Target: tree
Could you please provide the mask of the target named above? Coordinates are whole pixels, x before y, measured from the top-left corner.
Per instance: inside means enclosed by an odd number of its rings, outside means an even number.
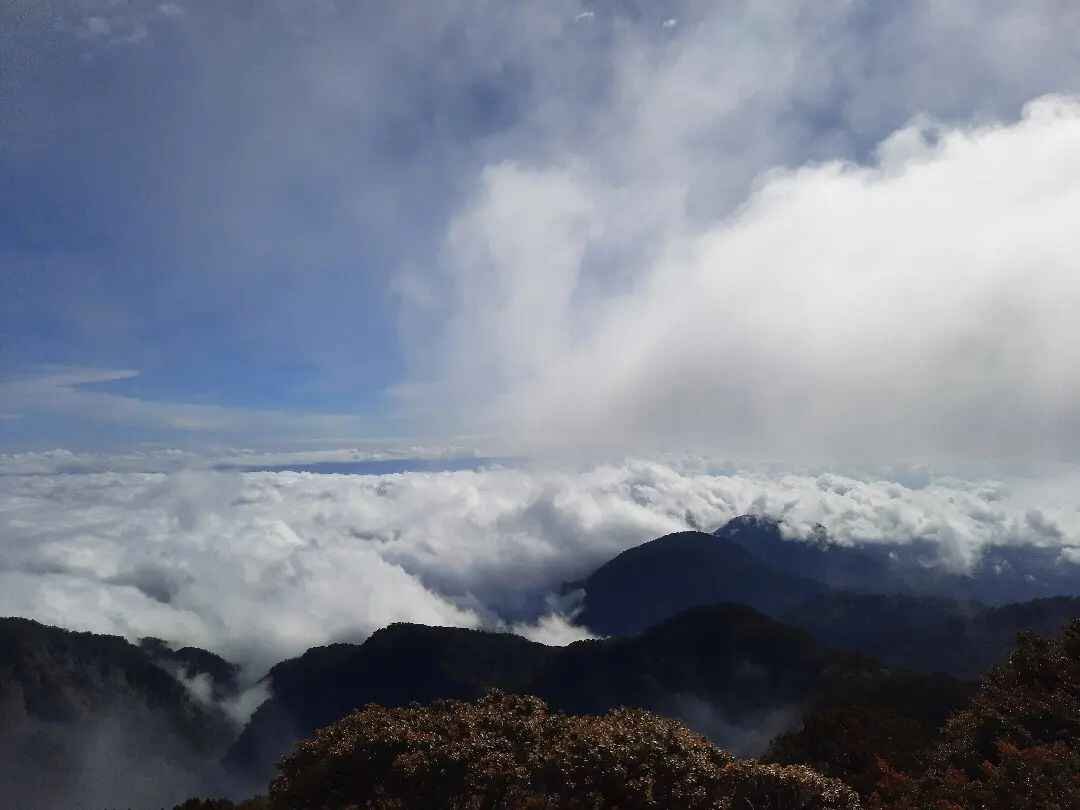
[[[954,715],[945,726],[939,743],[930,755],[927,771],[917,778],[883,781],[870,806],[893,810],[968,810],[1008,810],[1021,807],[1031,810],[1063,810],[1080,806],[1080,619],[1068,624],[1060,639],[1047,639],[1028,633],[1019,634],[1016,648],[1006,663],[990,672],[968,708]]]
[[[858,797],[846,786],[800,766],[763,765],[752,761],[739,761],[678,723],[644,711],[619,708],[603,716],[576,716],[553,712],[539,699],[493,692],[475,702],[439,701],[430,705],[393,709],[370,705],[317,732],[282,761],[270,791],[271,806],[278,810],[341,810],[352,807],[373,810],[417,810],[437,807],[458,810],[594,810],[601,808],[702,810],[752,807],[761,810],[859,810]]]

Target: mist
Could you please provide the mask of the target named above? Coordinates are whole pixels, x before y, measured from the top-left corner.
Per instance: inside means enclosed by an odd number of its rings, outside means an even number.
[[[49,720],[12,714],[13,702],[4,708],[5,732],[0,742],[0,757],[5,764],[0,770],[0,783],[7,805],[25,810],[48,810],[52,808],[162,807],[179,803],[194,795],[235,795],[238,784],[216,761],[230,741],[226,726],[219,729],[215,747],[203,751],[182,735],[174,720],[161,715],[160,708],[129,699],[121,699],[79,718],[78,722],[62,722],[57,716]]]

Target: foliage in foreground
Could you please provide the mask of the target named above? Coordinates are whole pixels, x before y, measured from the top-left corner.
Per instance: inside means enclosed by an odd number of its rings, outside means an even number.
[[[722,809],[754,807],[760,810],[859,810],[856,794],[840,782],[824,778],[807,768],[738,761],[680,724],[640,710],[620,709],[600,717],[567,715],[550,711],[542,700],[494,692],[476,702],[440,701],[428,706],[391,709],[370,705],[317,732],[282,761],[270,791],[270,805],[277,810],[322,810],[356,808],[407,810],[437,807],[453,810],[521,810],[618,808],[630,810],[649,808]]]
[[[885,772],[923,773],[927,753],[938,742],[940,730],[951,716],[971,702],[977,692],[977,686],[942,674],[928,675],[867,667],[853,667],[811,706],[802,719],[801,727],[781,734],[772,741],[765,759],[783,764],[804,764],[828,776],[842,780],[864,797],[872,796]]]
[[[1010,810],[1023,807],[1032,810],[1063,810],[1080,806],[1080,619],[1069,623],[1059,639],[1047,639],[1028,633],[1020,634],[1016,648],[1006,663],[990,672],[970,706],[952,717],[943,730],[940,742],[929,756],[927,772],[913,777],[885,767],[872,806],[893,810],[967,810]]]
[[[1005,663],[990,671],[963,710],[954,712],[936,733],[928,727],[938,707],[917,694],[911,694],[911,704],[929,709],[902,716],[866,701],[819,706],[805,717],[801,729],[775,739],[769,755],[782,762],[800,761],[853,786],[874,810],[1063,810],[1080,807],[1080,621],[1072,621],[1059,639],[1047,639],[1028,633],[1019,634],[1014,651]]]

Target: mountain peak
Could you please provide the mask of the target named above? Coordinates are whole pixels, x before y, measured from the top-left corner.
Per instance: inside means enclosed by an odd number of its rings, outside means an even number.
[[[780,527],[781,521],[767,515],[749,514],[744,514],[733,518],[713,532],[713,536],[725,539],[732,539],[736,536],[751,534],[767,535],[769,539],[781,539],[782,535]]]
[[[736,523],[730,534],[710,534],[692,531],[673,533],[627,550],[596,570],[584,581],[585,601],[579,621],[591,629],[605,635],[634,634],[688,608],[722,602],[741,602],[765,613],[777,615],[825,589],[821,585],[798,576],[777,571],[757,559],[747,547],[751,531],[773,532],[780,538],[778,527],[752,519]]]

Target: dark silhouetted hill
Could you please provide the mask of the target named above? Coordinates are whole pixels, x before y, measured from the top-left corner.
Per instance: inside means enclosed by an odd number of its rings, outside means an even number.
[[[202,785],[234,733],[223,717],[194,701],[186,689],[139,648],[119,637],[72,632],[17,618],[0,619],[0,792],[6,806],[29,809],[74,806],[88,806],[160,804],[183,797]]]
[[[764,762],[738,762],[668,721],[634,710],[579,717],[556,714],[537,699],[495,694],[474,703],[439,702],[402,708],[366,707],[319,731],[287,756],[267,798],[253,808],[323,808],[347,802],[370,807],[489,806],[532,808],[685,806],[783,808],[865,807],[869,810],[1058,810],[1080,807],[1080,621],[1072,621],[1056,639],[1021,632],[1005,662],[991,670],[979,685],[885,669],[858,655],[825,669],[815,696],[797,728],[776,738]],[[681,649],[681,639],[697,639],[695,625],[718,618],[697,611],[655,632]],[[192,804],[184,806],[226,808],[232,804]],[[856,787],[861,804],[843,785]]]
[[[1062,634],[1052,639],[1027,632],[1019,635],[1009,659],[989,672],[967,706],[950,717],[920,755],[904,761],[891,758],[889,743],[875,748],[876,741],[859,734],[843,736],[841,728],[814,723],[799,730],[780,745],[789,754],[839,776],[848,771],[854,746],[867,745],[867,767],[852,784],[857,785],[872,810],[968,810],[1058,810],[1080,807],[1080,622],[1069,622]],[[879,723],[879,717],[870,712],[861,720],[864,728]],[[832,735],[832,745],[821,743]]]
[[[857,788],[871,810],[975,810],[1057,810],[1080,807],[1080,621],[1071,622],[1056,639],[1021,633],[1006,661],[990,671],[961,710],[952,713],[937,732],[913,746],[919,732],[897,720],[886,707],[868,705],[846,710],[825,703],[807,715],[801,728],[778,739],[769,754],[780,762],[804,762]]]
[[[765,516],[745,515],[733,519],[713,533],[719,539],[734,543],[777,572],[808,578],[834,589],[873,593],[901,593],[999,605],[1065,595],[1080,595],[1080,565],[1062,562],[1059,545],[1038,546],[1033,544],[987,545],[969,571],[958,572],[942,555],[942,544],[931,539],[915,537],[898,542],[839,543],[830,538],[824,526],[807,538],[784,537],[779,521]]]
[[[922,767],[924,754],[934,743],[947,718],[970,700],[976,691],[976,684],[941,674],[917,674],[904,670],[886,669],[871,664],[845,668],[830,679],[806,710],[798,727],[780,734],[773,739],[764,759],[785,764],[803,764],[845,781],[865,796],[873,792],[880,777],[879,760],[888,761],[892,766],[914,771]]]
[[[867,654],[894,666],[975,678],[1005,657],[1019,630],[1052,633],[1080,614],[1080,597],[1056,597],[994,606],[941,594],[985,592],[989,586],[971,583],[986,572],[965,577],[926,567],[924,543],[880,547],[848,547],[830,541],[822,529],[809,539],[786,539],[777,520],[750,515],[735,518],[711,535],[695,532],[674,533],[621,553],[576,586],[584,590],[583,609],[576,621],[603,635],[635,634],[688,608],[723,601],[738,601],[809,632],[823,645]]]
[[[230,771],[247,779],[253,790],[265,785],[275,763],[293,743],[358,707],[372,702],[391,707],[443,698],[473,699],[496,687],[524,690],[556,650],[512,635],[488,633],[457,628],[440,628],[411,624],[395,624],[375,632],[363,645],[341,644],[312,648],[301,656],[275,665],[265,678],[274,696],[259,707],[225,758]]]
[[[745,606],[724,604],[687,611],[638,636],[579,642],[563,648],[543,646],[514,636],[470,630],[397,624],[375,633],[365,644],[314,648],[299,658],[277,665],[268,676],[273,695],[256,712],[226,758],[231,769],[248,777],[253,790],[262,786],[271,775],[273,763],[297,740],[369,702],[392,707],[442,698],[475,699],[494,687],[537,696],[560,710],[597,715],[618,706],[639,707],[681,720],[723,745],[743,752],[763,749],[773,735],[795,724],[802,706],[828,691],[831,683],[857,672],[863,681],[893,676],[869,659],[827,652],[803,631],[779,623]]]
[[[926,759],[925,771],[906,774],[885,767],[874,804],[890,810],[914,810],[927,807],[1052,810],[1080,807],[1080,621],[1073,621],[1056,637],[1049,638],[1022,632],[1007,662],[989,672],[969,706],[951,717]]]
[[[1019,632],[1030,631],[1046,635],[1056,634],[1071,620],[1080,616],[1080,597],[1060,597],[994,607],[942,598],[898,594],[888,595],[833,592],[813,598],[787,614],[785,620],[808,631],[820,642],[828,646],[861,652],[891,665],[929,672],[944,672],[963,678],[976,679],[1007,657]]]
[[[778,615],[825,589],[821,584],[792,573],[768,566],[740,545],[720,540],[710,534],[688,531],[668,535],[625,551],[599,568],[579,585],[585,590],[583,609],[577,620],[601,635],[625,635],[639,632],[689,608],[723,602],[744,604],[771,615]]]

